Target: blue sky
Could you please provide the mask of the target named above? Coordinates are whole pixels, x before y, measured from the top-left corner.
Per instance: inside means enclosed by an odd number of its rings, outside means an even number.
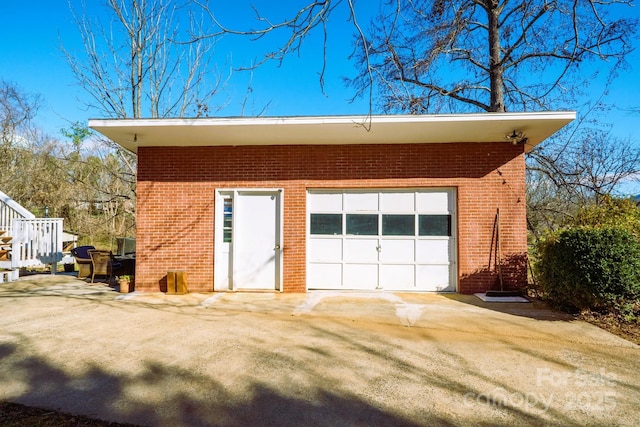
[[[77,85],[59,49],[60,43],[71,49],[80,49],[76,27],[71,20],[66,0],[4,0],[0,17],[0,78],[17,84],[28,93],[41,93],[46,102],[35,122],[47,132],[59,137],[59,129],[75,121],[85,122],[88,118],[96,116],[95,112],[85,110],[81,101],[86,96]],[[271,63],[255,71],[252,77],[253,96],[245,112],[246,116],[256,114],[269,104],[265,115],[300,115],[367,114],[368,104],[366,99],[351,103],[347,101],[352,94],[342,84],[342,77],[353,75],[354,69],[347,57],[350,52],[350,26],[344,22],[345,16],[334,18],[330,35],[329,65],[326,76],[326,96],[321,93],[317,75],[321,64],[319,50],[322,44],[318,38],[310,40],[301,58],[289,57],[280,68]],[[633,107],[640,108],[640,84],[637,78],[640,54],[635,51],[629,60],[635,66],[623,73],[613,87],[608,99],[615,102],[620,109],[609,110],[606,120],[614,125],[618,135],[639,140],[640,136],[636,130],[638,115],[623,111]],[[228,106],[220,114],[231,116],[240,114],[240,104],[245,96],[250,74],[236,71],[221,95],[220,102],[228,102]],[[260,55],[248,50],[245,43],[241,48],[232,41],[226,40],[219,44],[220,68],[245,65],[248,59]],[[238,5],[250,3],[238,0],[234,2],[211,2],[223,5],[222,14],[239,16]],[[102,4],[102,0],[87,0],[90,8]],[[598,86],[593,86],[593,94],[599,94]],[[633,13],[639,13],[636,7]],[[267,2],[272,5],[278,2]]]
[[[81,48],[75,25],[72,21],[66,0],[4,0],[0,19],[0,78],[18,84],[25,92],[42,94],[46,102],[35,121],[47,132],[59,135],[59,129],[75,121],[83,121],[96,116],[95,112],[87,111],[81,101],[87,97],[77,84],[60,50],[61,42],[70,50]],[[290,57],[280,68],[275,64],[269,64],[260,68],[251,75],[247,72],[235,72],[219,98],[221,103],[229,103],[221,115],[232,116],[240,114],[242,102],[247,92],[247,86],[251,80],[253,97],[245,108],[245,115],[258,114],[267,105],[266,115],[317,115],[340,114],[367,114],[368,102],[363,100],[355,103],[349,103],[350,92],[345,91],[341,77],[352,73],[353,68],[346,58],[350,51],[349,44],[341,41],[341,36],[349,40],[350,35],[336,33],[329,59],[332,65],[327,69],[325,95],[321,93],[318,76],[321,65],[318,39],[308,41],[304,58]],[[220,57],[220,70],[249,64],[251,58],[258,58],[258,53],[247,52],[245,42],[240,49],[234,49],[236,43],[224,39],[216,50]],[[86,0],[91,8],[101,0]]]

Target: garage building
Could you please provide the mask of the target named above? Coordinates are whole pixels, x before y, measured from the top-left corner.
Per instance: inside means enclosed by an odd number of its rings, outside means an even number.
[[[525,171],[525,153],[575,118],[574,112],[545,112],[406,116],[364,116],[90,120],[90,126],[138,156],[137,194],[136,291],[166,291],[168,271],[186,271],[190,291],[238,291],[243,290],[297,292],[317,290],[418,291],[474,293],[497,288],[500,275],[505,288],[517,288],[526,284],[527,261]]]

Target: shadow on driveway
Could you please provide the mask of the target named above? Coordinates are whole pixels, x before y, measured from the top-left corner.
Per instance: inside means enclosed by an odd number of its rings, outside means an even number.
[[[464,296],[423,294],[193,294],[177,299],[161,295],[123,296],[106,287],[55,276],[47,279],[32,278],[0,286],[0,399],[94,417],[105,420],[153,426],[246,425],[390,425],[632,425],[637,421],[640,377],[637,367],[638,347],[582,322],[537,318],[483,307]]]

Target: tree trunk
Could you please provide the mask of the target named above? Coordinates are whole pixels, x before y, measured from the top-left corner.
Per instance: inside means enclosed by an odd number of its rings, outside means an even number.
[[[501,61],[501,52],[499,28],[499,22],[500,8],[497,0],[487,0],[488,26],[489,50],[489,58],[490,96],[490,112],[505,112],[504,94],[503,87],[503,71]]]

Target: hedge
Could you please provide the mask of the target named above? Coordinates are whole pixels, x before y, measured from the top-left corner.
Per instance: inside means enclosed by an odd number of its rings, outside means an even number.
[[[555,305],[572,310],[589,309],[603,311],[614,310],[627,301],[640,297],[640,243],[629,231],[622,227],[597,228],[579,227],[562,231],[544,241],[540,246],[540,259],[538,265],[539,281],[543,291],[549,301]]]

